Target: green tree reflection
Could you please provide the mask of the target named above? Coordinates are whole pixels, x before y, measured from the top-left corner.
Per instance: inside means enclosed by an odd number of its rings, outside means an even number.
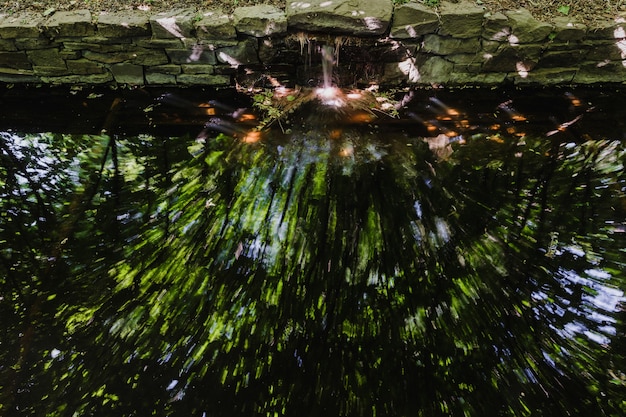
[[[223,135],[190,147],[194,158],[187,157],[185,139],[51,136],[49,148],[32,146],[39,138],[2,137],[2,235],[3,317],[11,317],[2,326],[2,412],[12,415],[108,415],[286,416],[305,415],[405,415],[430,416],[619,415],[624,412],[623,302],[624,194],[624,147],[619,141],[551,142],[541,137],[501,137],[497,142],[479,134],[463,146],[456,146],[450,159],[438,161],[421,137],[346,129],[338,139],[308,130],[251,144]],[[44,163],[47,175],[36,175],[33,166]],[[72,153],[58,151],[65,142]]]

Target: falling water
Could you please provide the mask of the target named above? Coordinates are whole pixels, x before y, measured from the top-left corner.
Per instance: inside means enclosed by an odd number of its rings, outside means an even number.
[[[324,89],[332,87],[332,77],[333,65],[334,47],[331,45],[323,45],[321,48],[322,63],[323,77],[323,87]]]

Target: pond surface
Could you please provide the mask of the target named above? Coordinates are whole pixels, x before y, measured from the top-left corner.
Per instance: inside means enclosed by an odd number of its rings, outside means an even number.
[[[10,416],[549,416],[621,416],[626,414],[626,173],[626,99],[620,90],[432,90],[397,93],[398,117],[353,117],[334,105],[312,102],[260,134],[249,135],[254,123],[250,98],[227,92],[132,90],[109,91],[3,90],[0,96],[0,209],[0,414]]]

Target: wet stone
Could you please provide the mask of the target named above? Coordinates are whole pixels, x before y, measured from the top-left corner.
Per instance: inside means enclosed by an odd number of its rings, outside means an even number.
[[[121,84],[140,85],[144,84],[143,66],[126,63],[122,63],[120,64],[115,64],[110,67],[110,69],[116,82]]]
[[[191,74],[181,74],[176,77],[178,84],[189,85],[196,85],[219,86],[229,86],[231,82],[231,77],[226,75],[213,75]]]
[[[103,84],[109,83],[114,80],[112,75],[108,72],[102,74],[84,75],[73,75],[53,77],[42,76],[41,79],[44,83],[55,85],[72,84],[80,85]]]

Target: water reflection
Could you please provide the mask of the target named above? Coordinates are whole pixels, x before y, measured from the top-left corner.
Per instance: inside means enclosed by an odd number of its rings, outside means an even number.
[[[293,126],[291,133],[271,132],[253,140],[221,134],[177,138],[6,134],[0,135],[2,296],[1,402],[6,415],[346,415],[482,416],[487,415],[620,415],[625,412],[626,366],[624,355],[624,269],[626,194],[624,142],[610,138],[566,135],[567,129],[549,136],[537,134],[523,121],[511,102],[503,104],[511,122],[502,126],[476,125],[440,101],[431,101],[434,117],[421,119],[420,133],[433,124],[438,130],[431,136],[381,125],[319,127],[319,121]]]

